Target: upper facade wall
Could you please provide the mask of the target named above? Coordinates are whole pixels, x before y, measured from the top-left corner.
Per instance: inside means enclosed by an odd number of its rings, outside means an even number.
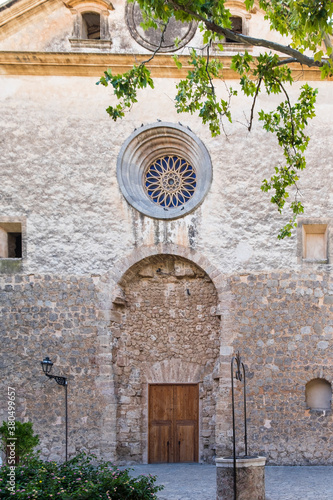
[[[269,202],[271,194],[260,191],[261,181],[274,173],[274,166],[283,161],[276,139],[262,130],[257,122],[250,134],[244,125],[244,112],[249,112],[251,101],[240,95],[233,101],[233,124],[226,127],[227,136],[212,138],[207,127],[203,127],[196,116],[178,115],[172,104],[176,84],[172,79],[156,80],[156,90],[140,92],[139,101],[122,121],[114,123],[104,111],[112,100],[111,91],[95,84],[97,78],[67,77],[1,77],[1,92],[0,96],[2,141],[0,199],[1,221],[23,221],[23,272],[105,273],[117,262],[143,246],[158,250],[158,245],[170,244],[170,252],[179,245],[203,255],[223,273],[251,270],[296,268],[300,265],[298,255],[300,241],[296,236],[282,241],[277,240],[278,230],[287,222],[289,214],[279,215]],[[132,134],[149,124],[162,124],[156,120],[175,124],[179,133],[189,127],[207,150],[212,166],[211,184],[201,203],[189,213],[174,220],[160,220],[143,214],[126,201],[117,178],[117,161],[125,142]],[[299,186],[302,193],[306,219],[333,218],[332,189],[333,184],[331,118],[333,114],[330,82],[315,82],[320,86],[316,118],[311,121],[308,130],[312,138],[307,153],[308,167],[302,174]],[[261,96],[257,108],[271,109],[280,99]],[[217,90],[222,96],[226,89],[221,81]],[[291,99],[296,99],[297,83]]]
[[[173,105],[176,80],[171,76],[156,80],[156,91],[142,91],[134,108],[122,121],[115,123],[104,112],[112,101],[111,91],[95,85],[97,78],[50,76],[43,76],[1,76],[0,104],[2,137],[0,199],[0,271],[92,273],[103,273],[139,247],[148,247],[160,251],[159,245],[169,245],[172,253],[179,247],[204,256],[223,273],[294,268],[304,265],[303,256],[311,257],[317,244],[312,242],[319,235],[319,245],[328,249],[324,267],[328,269],[333,257],[332,231],[323,232],[323,227],[329,227],[333,215],[331,187],[333,183],[331,119],[333,115],[330,82],[314,82],[320,88],[316,117],[308,127],[312,138],[307,154],[308,166],[299,183],[305,207],[304,218],[309,227],[304,231],[301,226],[292,238],[281,242],[277,240],[278,231],[288,220],[289,214],[279,215],[269,204],[270,194],[260,192],[261,180],[269,177],[284,160],[275,139],[255,124],[252,133],[248,134],[245,114],[249,115],[252,101],[240,95],[233,99],[233,126],[226,125],[226,136],[212,138],[207,127],[203,127],[197,116],[178,115]],[[47,1],[21,15],[13,14],[26,0],[20,0],[0,11],[0,23],[7,19],[1,30],[0,51],[65,51],[78,50],[90,52],[106,49],[70,40],[83,4],[91,10],[92,2],[80,4],[80,0]],[[153,211],[145,210],[142,203],[145,188],[142,174],[156,159],[155,150],[172,157],[184,156],[189,165],[185,191],[194,180],[189,167],[196,166],[198,198],[195,194],[183,213],[181,204],[177,209],[177,217],[163,217],[163,203]],[[105,18],[111,39],[109,47],[111,65],[117,61],[116,54],[151,53],[131,37],[125,18],[126,2],[118,0],[95,0]],[[265,36],[269,29],[260,12],[256,10],[243,19],[248,34]],[[20,223],[22,228],[22,262],[12,258],[8,233],[15,234]],[[280,97],[259,96],[258,107],[270,110],[280,101]],[[76,57],[86,72],[94,55],[82,54]],[[164,131],[156,135],[153,130],[167,123],[176,133],[164,137]],[[216,82],[217,93],[227,100],[224,82]],[[200,34],[198,30],[188,45],[200,46]],[[241,2],[230,2],[231,14],[237,14]],[[35,55],[18,58],[18,75],[25,58],[31,62]],[[140,150],[141,133],[147,129],[144,148]],[[295,101],[300,85],[296,84],[291,96]],[[118,162],[122,163],[122,176],[117,175]],[[127,166],[134,153],[137,163]],[[131,149],[124,148],[130,138]],[[67,68],[63,58],[63,76]],[[176,176],[166,181],[175,182]]]
[[[113,0],[109,7],[101,6],[100,0],[76,2],[68,0],[64,2],[57,0],[49,0],[29,10],[23,14],[18,15],[20,5],[24,5],[25,0],[20,0],[8,8],[3,7],[0,13],[0,50],[5,51],[73,52],[96,52],[145,54],[151,53],[132,37],[126,21],[126,0]],[[81,13],[85,11],[101,12],[105,23],[106,37],[111,40],[111,44],[83,44],[71,42],[70,39],[77,37],[78,33],[77,23],[79,23]],[[230,2],[230,9],[232,14],[241,16],[243,20],[243,29],[245,34],[263,37],[267,36],[272,37],[268,23],[264,20],[262,12],[255,8],[252,13],[247,13],[245,9],[240,8],[243,2]],[[188,54],[188,47],[198,47],[202,45],[201,33],[197,30],[185,48],[181,48],[177,53]],[[253,48],[253,54],[258,53],[258,49]],[[80,36],[84,38],[85,34],[81,32]]]

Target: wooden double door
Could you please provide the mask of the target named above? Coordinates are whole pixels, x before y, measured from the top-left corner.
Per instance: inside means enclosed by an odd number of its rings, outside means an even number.
[[[151,384],[149,387],[149,416],[148,443],[149,453],[148,457],[149,463],[198,462],[198,427],[199,405],[199,391],[198,384]]]

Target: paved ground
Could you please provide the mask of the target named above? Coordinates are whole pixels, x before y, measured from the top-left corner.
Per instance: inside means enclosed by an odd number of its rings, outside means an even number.
[[[318,466],[290,467],[284,466],[282,467],[266,467],[266,500],[333,500],[333,466]],[[166,464],[164,465],[139,465],[133,466],[133,475],[146,474],[157,475],[158,479],[157,483],[166,486],[159,494],[159,500],[216,500],[216,489],[215,485],[216,477],[216,469],[214,465],[189,464]]]

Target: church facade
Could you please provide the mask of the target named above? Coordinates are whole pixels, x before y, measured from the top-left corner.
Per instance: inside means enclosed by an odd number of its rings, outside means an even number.
[[[150,63],[156,89],[140,91],[139,101],[121,122],[114,123],[104,110],[115,100],[110,90],[95,84],[107,68],[120,73],[149,58],[160,42],[155,32],[143,32],[138,7],[121,0],[12,0],[0,6],[1,157],[0,208],[1,420],[7,420],[7,387],[15,388],[17,420],[30,421],[39,435],[43,458],[60,460],[64,458],[64,389],[43,375],[40,362],[47,355],[54,362],[53,373],[68,377],[69,455],[84,450],[120,464],[156,462],[208,462],[232,452],[230,360],[239,350],[247,370],[249,453],[267,456],[268,463],[282,465],[333,464],[333,420],[331,407],[333,372],[333,256],[332,81],[321,81],[318,70],[292,67],[299,80],[289,92],[294,100],[305,80],[318,88],[317,116],[309,124],[308,166],[300,181],[305,210],[292,237],[281,241],[276,238],[288,215],[278,215],[259,186],[282,160],[280,147],[256,122],[250,134],[243,115],[249,112],[251,101],[239,93],[232,103],[233,123],[225,125],[225,134],[214,139],[195,115],[177,115],[173,101],[179,76],[171,54],[179,54],[186,74],[189,48],[203,45],[196,25],[171,24],[161,51]],[[235,24],[244,34],[270,33],[258,6],[249,14],[241,1],[229,1]],[[226,41],[222,58],[227,86],[239,87],[230,67],[230,57],[243,46]],[[262,95],[259,100],[260,107],[269,111],[282,98]],[[236,386],[237,417],[240,422],[242,412],[240,387]],[[237,430],[237,447],[242,451],[242,427]],[[223,96],[225,82],[216,82],[217,91]],[[181,42],[174,46],[175,34]]]

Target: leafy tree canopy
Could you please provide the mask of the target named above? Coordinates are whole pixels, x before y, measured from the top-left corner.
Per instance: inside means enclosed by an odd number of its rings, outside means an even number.
[[[17,462],[21,460],[23,456],[32,452],[34,448],[39,444],[39,436],[34,434],[31,422],[25,422],[15,421],[15,427],[11,426],[5,421],[3,421],[0,430],[1,447],[8,460],[9,457],[9,450],[8,446],[13,444],[15,441],[15,461]]]
[[[265,178],[260,189],[272,192],[271,201],[281,213],[289,196],[288,190],[294,186],[296,195],[290,204],[291,212],[290,220],[280,231],[278,238],[290,236],[298,215],[305,210],[299,200],[297,183],[300,171],[305,168],[306,162],[304,154],[309,141],[305,131],[308,120],[315,116],[316,91],[307,84],[303,85],[296,103],[291,103],[286,86],[294,82],[289,63],[298,63],[304,66],[320,68],[323,79],[333,73],[333,59],[331,38],[332,30],[333,0],[259,0],[256,4],[264,13],[272,30],[288,37],[289,43],[284,45],[273,40],[251,37],[232,30],[231,15],[225,0],[137,0],[143,14],[143,29],[153,28],[161,30],[161,47],[168,22],[172,17],[183,22],[197,21],[203,37],[203,50],[191,49],[190,58],[191,69],[185,78],[179,81],[174,103],[178,112],[197,113],[204,124],[208,125],[213,137],[223,132],[223,120],[232,121],[230,105],[232,96],[236,94],[236,90],[228,89],[227,99],[218,98],[214,85],[214,80],[223,79],[223,66],[220,59],[212,57],[210,49],[214,41],[222,51],[225,39],[251,46],[257,46],[262,48],[260,57],[255,57],[247,53],[233,55],[231,68],[238,74],[242,93],[253,98],[248,127],[251,131],[256,101],[260,92],[282,95],[282,102],[271,112],[259,111],[259,118],[265,130],[275,134],[282,149],[285,161],[275,167],[275,171],[269,180]],[[147,65],[159,49],[149,59],[121,75],[113,75],[109,68],[98,82],[106,86],[111,85],[118,102],[115,106],[110,106],[107,111],[113,120],[121,119],[137,100],[137,90],[147,87],[155,88]],[[252,11],[255,0],[244,0],[245,9]],[[173,56],[178,69],[182,66],[178,56]]]

